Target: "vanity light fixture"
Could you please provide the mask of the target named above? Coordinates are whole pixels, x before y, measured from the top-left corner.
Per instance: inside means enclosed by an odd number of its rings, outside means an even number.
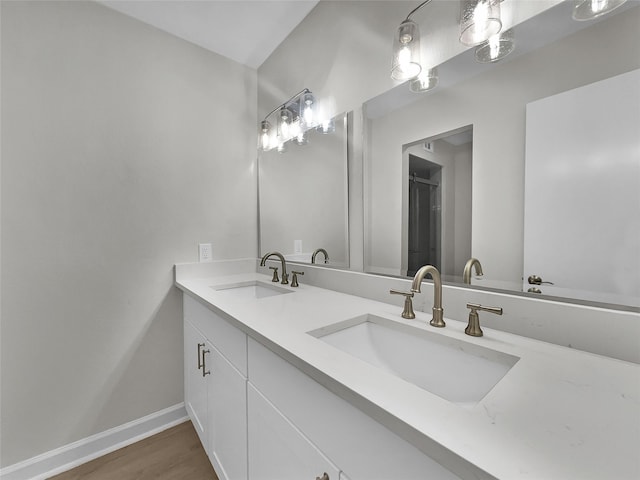
[[[295,140],[297,144],[302,145],[307,144],[306,131],[316,126],[315,113],[316,101],[312,93],[309,89],[305,88],[282,104],[276,107],[264,117],[260,124],[260,146],[264,152],[276,147],[278,152],[282,152],[286,151],[286,143],[290,140]],[[275,122],[276,126],[275,133],[269,119],[272,115],[275,116]]]
[[[398,28],[394,38],[393,49],[393,55],[391,71],[391,78],[399,82],[403,82],[418,77],[422,70],[420,51],[420,34],[418,25],[411,20],[411,16],[421,8],[429,3],[432,0],[425,0],[410,12]]]
[[[513,51],[515,46],[513,28],[504,32],[494,35],[484,42],[476,47],[475,54],[476,60],[481,63],[490,63],[499,61],[508,55]]]
[[[501,0],[461,0],[460,28],[460,42],[467,46],[473,46],[478,45],[499,33],[502,27],[502,22],[500,16],[500,6]]]
[[[626,2],[626,0],[578,0],[573,10],[572,17],[574,20],[581,21],[588,21],[597,18],[610,12],[617,8]]]

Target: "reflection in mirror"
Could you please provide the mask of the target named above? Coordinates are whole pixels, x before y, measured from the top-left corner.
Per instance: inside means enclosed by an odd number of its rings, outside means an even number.
[[[316,262],[329,265],[347,268],[349,264],[348,247],[348,204],[347,155],[349,114],[340,114],[331,120],[331,128],[320,128],[307,131],[307,142],[303,145],[291,144],[282,154],[275,149],[259,152],[259,206],[260,252],[277,251],[282,252],[287,260],[310,263],[314,257]]]
[[[443,279],[454,280],[462,275],[465,263],[471,254],[471,210],[472,125],[438,135],[402,146],[404,168],[408,164],[408,176],[402,187],[403,209],[403,232],[407,232],[402,241],[402,271],[411,278],[421,266],[429,264],[438,268]]]
[[[563,2],[515,28],[516,50],[495,65],[475,62],[473,48],[439,66],[440,85],[435,90],[413,95],[404,84],[365,103],[364,182],[365,227],[364,270],[370,272],[406,276],[416,267],[409,265],[408,228],[404,206],[409,204],[408,178],[410,162],[406,147],[465,125],[473,125],[472,164],[471,212],[463,229],[465,239],[471,236],[471,251],[453,257],[453,270],[448,270],[444,248],[457,241],[458,224],[450,230],[453,235],[448,237],[443,216],[439,242],[432,241],[436,263],[439,247],[441,267],[459,284],[467,257],[478,258],[485,276],[470,278],[473,286],[526,293],[527,276],[535,274],[546,280],[542,267],[528,266],[524,273],[525,245],[525,181],[525,149],[534,141],[527,130],[527,106],[537,101],[627,73],[640,68],[640,7],[637,2],[630,2],[607,16],[588,22],[575,22],[571,17],[572,2]],[[587,280],[581,283],[579,295],[570,288],[555,290],[544,284],[535,286],[546,295],[634,307],[640,306],[639,289],[627,282],[624,297],[605,296],[597,282]],[[586,262],[595,256],[608,259],[626,243],[638,246],[638,236],[626,227],[624,232],[606,235],[597,245],[563,239]],[[628,189],[624,213],[618,195],[596,195],[600,206],[618,218],[640,218],[640,187]],[[625,254],[626,261],[608,262],[609,277],[625,284],[625,271],[639,271],[633,254]],[[598,146],[603,163],[619,154],[619,143],[612,144],[608,136],[599,136],[605,144]],[[637,152],[626,161],[637,168],[640,136],[630,136],[630,151]],[[586,102],[611,121],[615,130],[622,117],[615,113],[608,114],[595,102]],[[583,168],[568,175],[564,185],[571,185],[593,168]],[[581,231],[592,232],[604,223],[591,215]],[[573,131],[574,125],[565,123],[557,127],[562,138]],[[560,209],[548,206],[543,213],[550,219]],[[634,99],[640,87],[637,81],[626,96]],[[558,265],[563,272],[578,273],[572,268]],[[623,177],[638,179],[637,169]],[[542,135],[543,146],[550,138]]]
[[[526,114],[525,198],[524,289],[542,293],[633,305],[640,305],[640,144],[640,70],[636,70],[528,104]]]

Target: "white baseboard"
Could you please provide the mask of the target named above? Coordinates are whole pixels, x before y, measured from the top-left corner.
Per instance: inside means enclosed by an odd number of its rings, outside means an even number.
[[[184,422],[188,419],[184,404],[184,402],[119,426],[91,436],[4,468],[0,470],[0,480],[43,480],[126,446]]]

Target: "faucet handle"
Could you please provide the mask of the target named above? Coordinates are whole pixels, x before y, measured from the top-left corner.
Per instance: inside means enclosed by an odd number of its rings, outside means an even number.
[[[299,285],[297,277],[297,275],[304,275],[304,272],[294,271],[290,272],[292,273],[291,287],[298,287]]]
[[[404,308],[402,314],[401,313],[402,318],[409,319],[415,319],[415,315],[412,304],[412,299],[414,295],[413,291],[408,292],[396,291],[398,290],[390,290],[390,294],[399,295],[403,295],[405,298],[404,304]]]
[[[465,330],[465,334],[472,336],[479,337],[483,336],[483,332],[480,328],[478,310],[493,313],[498,315],[502,315],[503,311],[502,307],[489,307],[474,303],[467,303],[466,307],[470,309],[468,324]]]
[[[279,268],[271,266],[273,267],[269,267],[269,269],[273,270],[273,275],[272,282],[279,282],[278,271],[278,269]]]

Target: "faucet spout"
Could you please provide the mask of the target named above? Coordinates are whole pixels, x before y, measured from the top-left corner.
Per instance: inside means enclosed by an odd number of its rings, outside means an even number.
[[[324,264],[328,263],[329,259],[329,257],[327,251],[323,248],[318,248],[313,252],[311,261],[312,265],[316,263],[316,257],[318,253],[323,253],[324,257]]]
[[[443,327],[446,325],[443,318],[442,297],[442,283],[440,274],[436,267],[429,265],[425,265],[418,270],[415,275],[412,284],[411,291],[415,293],[420,293],[421,284],[424,278],[428,274],[430,274],[434,283],[434,291],[433,316],[430,324],[435,327]]]
[[[281,284],[287,284],[289,283],[288,279],[288,275],[286,269],[286,262],[284,256],[279,252],[269,252],[262,257],[260,264],[260,266],[265,266],[267,259],[272,256],[275,256],[279,258],[281,262],[282,272],[282,279]]]
[[[471,284],[471,270],[475,265],[475,270],[476,276],[482,276],[483,274],[482,267],[478,259],[474,258],[470,258],[466,263],[464,268],[463,275],[463,283],[467,284]]]

